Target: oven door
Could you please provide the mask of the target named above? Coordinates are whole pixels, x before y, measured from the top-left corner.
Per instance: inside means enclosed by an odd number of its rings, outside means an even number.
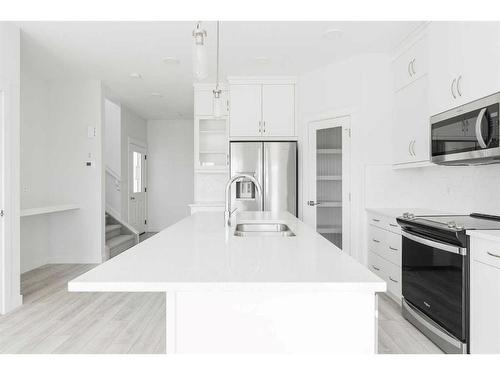
[[[467,333],[466,315],[467,269],[466,249],[403,231],[402,236],[402,292],[404,299],[460,341],[466,341]]]

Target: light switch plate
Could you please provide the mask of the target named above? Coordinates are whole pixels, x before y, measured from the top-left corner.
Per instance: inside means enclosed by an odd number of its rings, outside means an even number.
[[[96,135],[96,128],[94,127],[89,126],[88,129],[88,138],[94,138]]]

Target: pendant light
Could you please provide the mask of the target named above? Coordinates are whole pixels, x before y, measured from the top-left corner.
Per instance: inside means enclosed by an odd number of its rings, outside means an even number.
[[[216,72],[216,85],[213,91],[213,115],[217,118],[221,117],[222,113],[222,100],[221,95],[222,91],[219,87],[219,74],[220,52],[220,21],[217,21],[217,49]]]
[[[192,33],[194,39],[193,52],[193,73],[196,80],[200,80],[204,79],[208,77],[208,66],[207,51],[206,40],[207,34],[206,30],[201,28],[201,21],[199,21],[196,26]]]

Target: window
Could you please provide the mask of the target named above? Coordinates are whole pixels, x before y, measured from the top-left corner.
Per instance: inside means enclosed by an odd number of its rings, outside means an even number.
[[[133,193],[138,193],[142,192],[142,154],[134,151],[133,154]]]

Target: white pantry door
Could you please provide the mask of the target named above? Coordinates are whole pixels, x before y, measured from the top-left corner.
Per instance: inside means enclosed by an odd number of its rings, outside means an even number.
[[[146,151],[145,147],[133,143],[129,143],[128,179],[129,189],[129,199],[128,212],[129,224],[133,226],[140,234],[146,231]]]
[[[344,251],[350,252],[350,119],[349,116],[312,122],[308,126],[308,137],[307,186],[306,203],[304,211],[304,221],[331,242]]]

